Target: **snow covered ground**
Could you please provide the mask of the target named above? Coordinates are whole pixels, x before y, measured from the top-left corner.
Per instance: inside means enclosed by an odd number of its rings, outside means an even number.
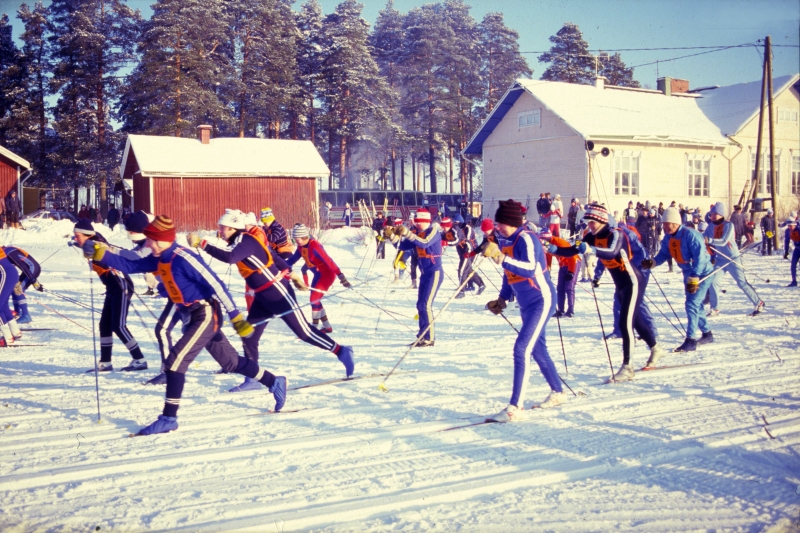
[[[240,377],[215,374],[216,363],[204,352],[189,370],[176,433],[131,440],[128,435],[156,418],[163,404],[163,387],[145,387],[139,383],[155,374],[159,359],[152,329],[163,302],[157,299],[135,300],[128,322],[151,364],[151,371],[100,375],[101,424],[97,420],[94,374],[83,373],[93,365],[90,312],[49,294],[28,291],[35,327],[56,330],[26,332],[23,343],[43,346],[0,350],[0,530],[7,532],[51,531],[614,531],[797,531],[800,526],[800,349],[798,291],[787,289],[789,265],[783,258],[748,255],[745,263],[770,284],[749,277],[768,305],[768,314],[749,319],[749,304],[728,277],[722,313],[710,322],[717,342],[691,355],[668,355],[662,364],[701,364],[638,374],[631,384],[601,385],[610,373],[593,299],[579,283],[576,318],[560,320],[569,372],[565,372],[556,320],[548,324],[548,347],[563,376],[578,395],[559,409],[531,411],[526,422],[440,431],[480,420],[506,406],[510,392],[514,333],[504,320],[482,309],[496,291],[455,301],[437,323],[435,348],[412,351],[381,393],[377,377],[290,392],[284,414],[265,414],[274,403],[268,392],[226,393]],[[337,341],[355,346],[357,375],[388,372],[414,337],[415,292],[406,285],[388,285],[390,259],[371,263],[369,255],[358,277],[370,281],[325,302]],[[84,260],[65,245],[72,225],[48,221],[36,229],[0,232],[4,243],[18,245],[41,260],[60,249],[46,264],[41,280],[46,289],[90,303],[90,276]],[[271,371],[289,376],[290,388],[344,376],[336,357],[298,342],[281,323],[270,325],[261,342],[261,360]],[[343,228],[321,238],[353,283],[366,248],[348,242],[357,231]],[[679,315],[683,318],[681,278],[662,267],[654,272]],[[654,309],[663,346],[676,347],[683,337]],[[598,291],[604,322],[610,326],[612,285],[607,275]],[[243,305],[243,280],[218,262],[215,267]],[[541,376],[533,370],[528,404],[543,399],[548,392]],[[436,302],[439,309],[453,293],[455,284],[447,278]],[[672,314],[652,282],[647,294],[668,316]],[[116,340],[114,366],[123,367],[130,357]],[[445,260],[447,275],[455,277],[456,254],[450,249]],[[638,368],[647,360],[646,346],[639,345],[632,363]],[[621,360],[621,342],[609,341],[615,369]],[[501,277],[487,262],[481,271],[497,285]],[[397,321],[367,303],[365,298],[396,313]],[[102,285],[94,278],[95,305],[101,304]],[[110,240],[125,245],[126,238],[120,230]],[[69,317],[76,325],[44,308],[39,302]],[[520,323],[517,311],[509,310],[510,321]]]

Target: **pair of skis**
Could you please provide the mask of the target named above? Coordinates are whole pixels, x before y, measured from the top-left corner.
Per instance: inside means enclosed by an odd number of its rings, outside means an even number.
[[[39,347],[46,346],[46,344],[19,344],[15,343],[4,347],[9,348],[18,348],[35,347]],[[55,328],[26,328],[21,330],[22,332],[41,331],[53,331]]]

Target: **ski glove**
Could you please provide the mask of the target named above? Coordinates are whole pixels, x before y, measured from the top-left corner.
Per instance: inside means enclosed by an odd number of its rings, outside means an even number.
[[[556,254],[557,250],[558,252],[558,247],[554,244],[550,244],[547,249],[547,252],[552,255]]]
[[[383,230],[383,234],[384,238],[388,239],[392,240],[391,239],[394,235],[394,228],[390,227],[385,227]]]
[[[501,314],[502,312],[507,306],[506,300],[502,298],[500,298],[491,301],[486,304],[486,308],[494,314],[497,315]]]
[[[338,273],[338,278],[341,284],[346,288],[351,288],[352,286],[351,284],[341,272],[339,275]]]
[[[700,282],[698,277],[690,277],[687,282],[685,286],[686,292],[689,294],[695,294],[699,290],[699,286]]]
[[[643,270],[648,270],[652,269],[655,265],[655,261],[652,259],[645,259],[641,261],[640,265]]]
[[[38,292],[43,292],[44,290],[43,286],[38,281],[34,281],[32,284],[35,290],[40,291]]]
[[[309,287],[305,283],[301,274],[296,272],[292,272],[289,274],[289,278],[297,290],[302,292],[309,291]]]
[[[574,277],[574,274],[572,273],[573,272],[567,271],[564,276],[564,278],[567,282],[571,281]]]
[[[192,233],[187,234],[186,239],[189,246],[193,248],[198,248],[202,247],[201,239],[197,234],[192,232]]]
[[[82,247],[85,258],[91,260],[97,261],[101,260],[105,253],[108,247],[105,243],[96,242],[91,240],[87,240]]]
[[[17,296],[22,296],[24,294],[21,282],[17,282],[14,287],[13,289],[13,293]]]
[[[494,261],[497,265],[501,265],[506,256],[502,252],[495,242],[489,242],[483,250],[482,255]]]
[[[408,237],[412,234],[411,233],[410,229],[403,225],[399,225],[394,228],[394,234],[399,237]]]
[[[582,242],[576,243],[576,245],[577,249],[580,254],[585,254],[588,248],[588,247],[585,242],[580,241]]]
[[[233,326],[238,335],[243,338],[247,338],[253,335],[255,331],[253,327],[249,322],[245,320],[241,313],[240,313],[231,319]]]

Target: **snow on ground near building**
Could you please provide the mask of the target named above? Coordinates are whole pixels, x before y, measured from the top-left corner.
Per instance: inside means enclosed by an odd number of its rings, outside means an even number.
[[[226,393],[241,377],[215,374],[218,366],[206,352],[189,368],[177,432],[153,437],[126,438],[161,413],[164,389],[139,384],[155,374],[159,359],[152,329],[163,300],[135,300],[128,321],[152,368],[146,372],[99,375],[102,423],[97,422],[94,374],[83,373],[93,365],[90,312],[51,295],[28,291],[35,327],[57,330],[25,332],[24,342],[42,347],[0,349],[0,530],[7,532],[53,531],[610,531],[797,531],[800,517],[800,363],[797,290],[787,290],[789,263],[778,256],[766,259],[747,254],[746,265],[771,283],[750,278],[768,305],[768,314],[749,319],[749,304],[728,277],[722,313],[711,321],[716,343],[689,355],[668,354],[663,364],[701,364],[638,374],[631,384],[601,385],[610,373],[593,299],[579,283],[576,318],[560,320],[570,373],[566,373],[555,319],[547,326],[548,347],[563,377],[580,396],[553,410],[533,410],[523,423],[483,425],[450,431],[440,430],[476,421],[505,407],[511,390],[513,331],[504,320],[482,309],[496,291],[455,301],[436,325],[436,347],[412,351],[381,393],[376,378],[291,391],[283,414],[265,414],[274,401],[268,392]],[[357,278],[370,280],[325,303],[337,341],[355,347],[357,375],[388,372],[414,337],[415,292],[406,285],[387,285],[391,258],[372,263],[368,256]],[[103,289],[76,251],[65,246],[71,225],[46,221],[42,227],[0,233],[4,243],[21,246],[40,260],[59,250],[46,264],[41,280],[46,289],[89,303],[92,285],[98,307]],[[282,324],[270,324],[261,342],[261,360],[269,370],[289,377],[291,387],[342,377],[344,369],[334,356],[298,342]],[[366,248],[349,242],[359,230],[344,229],[322,236],[328,250],[354,284]],[[661,267],[654,273],[679,315],[683,318],[681,278]],[[436,303],[437,310],[453,294],[456,256],[451,248],[444,259],[447,275]],[[654,308],[663,346],[676,347],[683,338]],[[612,285],[607,275],[597,293],[606,328],[610,326]],[[244,307],[241,278],[217,262],[214,267]],[[535,366],[531,372],[528,406],[549,393]],[[114,367],[123,367],[130,355],[115,339]],[[663,312],[672,315],[654,284],[647,293]],[[609,341],[615,369],[621,361],[621,343]],[[640,345],[632,361],[638,369],[647,359],[646,347]],[[497,285],[501,277],[488,261],[481,270]],[[370,306],[366,299],[397,313],[396,320]],[[113,243],[127,244],[120,229],[110,237]],[[69,317],[76,325],[42,307],[40,302]],[[509,309],[510,322],[519,325],[518,311]],[[144,291],[140,275],[134,277],[139,292]]]

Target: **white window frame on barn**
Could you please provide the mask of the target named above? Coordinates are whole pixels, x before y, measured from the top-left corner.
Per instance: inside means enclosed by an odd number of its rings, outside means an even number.
[[[778,115],[778,122],[798,123],[798,117],[800,110],[787,107],[779,107],[777,115]]]
[[[518,113],[518,125],[519,129],[530,127],[541,127],[541,109],[533,109],[535,110],[524,111]]]
[[[757,194],[772,194],[771,183],[769,179],[771,163],[768,149],[764,149],[761,158],[761,173],[759,177],[759,185]],[[781,150],[775,150],[777,194],[780,194],[780,185],[781,177],[780,173],[781,165]],[[750,174],[751,180],[755,178],[755,163],[756,149],[751,147],[750,150]]]
[[[792,195],[796,195],[800,194],[800,152],[796,151],[792,151],[791,156],[791,177],[792,181],[791,186]]]
[[[712,157],[710,155],[686,154],[686,174],[687,192],[688,196],[695,196],[710,197],[711,172],[711,161]]]
[[[616,196],[639,197],[640,193],[641,152],[637,151],[615,151],[613,160],[614,194]],[[627,178],[627,185],[624,184]],[[635,172],[633,169],[635,165]]]

